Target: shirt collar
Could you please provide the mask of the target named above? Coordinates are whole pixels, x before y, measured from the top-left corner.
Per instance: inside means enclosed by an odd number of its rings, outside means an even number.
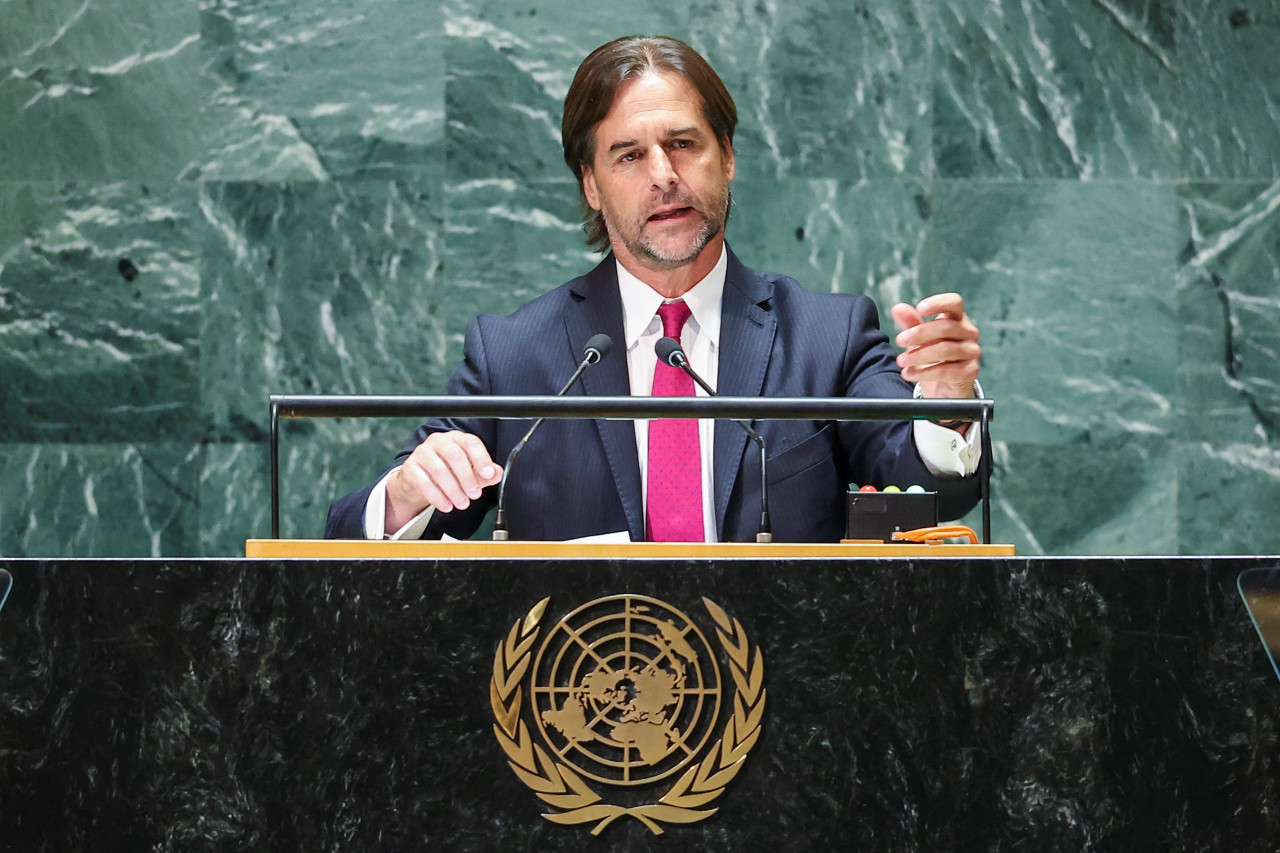
[[[710,272],[681,297],[688,306],[701,334],[706,334],[714,347],[718,350],[722,299],[727,271],[727,248],[722,245],[721,255]],[[623,318],[626,348],[630,351],[649,327],[660,305],[665,301],[663,297],[628,271],[620,262],[616,262],[619,290],[623,308]]]

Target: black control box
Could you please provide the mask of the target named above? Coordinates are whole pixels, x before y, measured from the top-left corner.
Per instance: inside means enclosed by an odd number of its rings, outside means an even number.
[[[846,539],[859,540],[892,541],[893,531],[905,531],[938,526],[937,492],[875,492],[849,491],[847,495]]]

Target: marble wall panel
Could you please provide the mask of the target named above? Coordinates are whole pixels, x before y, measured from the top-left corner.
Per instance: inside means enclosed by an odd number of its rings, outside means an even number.
[[[1280,343],[1280,290],[1276,276],[1280,268],[1280,184],[1242,183],[1194,183],[1180,186],[1182,246],[1177,281],[1179,319],[1181,324],[1180,393],[1187,415],[1187,437],[1214,442],[1259,441],[1276,445],[1280,440],[1280,375],[1277,371]]]
[[[813,291],[870,294],[882,309],[882,324],[893,325],[886,309],[900,300],[915,301],[923,297],[921,277],[929,245],[933,204],[930,182],[913,179],[862,181],[827,179],[776,179],[748,177],[734,181],[734,205],[727,234],[735,251],[747,265],[789,275]]]
[[[569,0],[379,0],[358,4],[286,0],[57,0],[3,6],[0,34],[0,449],[22,470],[33,446],[150,446],[203,447],[155,469],[174,482],[194,478],[182,536],[160,536],[165,554],[234,554],[265,525],[267,395],[272,392],[437,393],[458,357],[467,320],[480,310],[503,313],[595,265],[578,228],[577,193],[557,141],[561,104],[577,62],[617,34],[666,32],[688,40],[721,72],[741,110],[730,243],[748,264],[792,275],[813,289],[870,293],[882,307],[944,289],[962,291],[984,332],[984,383],[997,401],[997,534],[1031,553],[1280,551],[1280,531],[1267,523],[1280,401],[1274,366],[1280,346],[1275,294],[1280,292],[1277,0],[1099,0],[1089,3],[989,0],[743,3],[608,4],[589,15]],[[307,477],[286,500],[285,530],[317,530],[328,498],[375,475],[408,432],[406,423],[349,420],[286,423],[289,462]],[[108,534],[76,533],[90,550],[152,554],[151,529],[115,523]],[[80,481],[39,480],[50,505],[84,504]],[[0,553],[47,547],[8,524]],[[1049,490],[1079,456],[1077,483],[1064,493]],[[1240,495],[1200,488],[1197,480],[1240,483]],[[218,518],[219,505],[246,517]]]
[[[289,0],[204,0],[200,5],[200,28],[204,70],[213,92],[202,115],[206,147],[184,170],[184,178],[223,180],[269,180],[381,178],[437,183],[443,175],[444,65],[440,3],[414,0],[371,0],[357,4],[334,0],[300,3]]]
[[[401,182],[350,181],[277,184],[241,183],[202,185],[201,207],[208,224],[202,299],[203,393],[210,435],[220,440],[263,439],[267,425],[267,401],[270,394],[370,394],[438,392],[451,365],[444,359],[445,333],[438,314],[450,297],[440,278],[440,200],[435,190]],[[365,419],[343,434],[350,441],[380,433],[380,423]],[[333,421],[308,421],[309,427],[337,438]]]
[[[356,490],[374,479],[389,463],[416,425],[415,421],[393,419],[386,422],[387,436],[372,440],[343,441],[347,436],[318,435],[298,428],[299,422],[283,422],[280,439],[280,535],[286,538],[322,538],[328,505],[334,497]],[[246,539],[270,537],[271,525],[269,452],[265,444],[253,442],[223,442],[204,444],[200,463],[198,549],[199,556],[235,557],[244,555]]]
[[[1182,168],[1185,175],[1194,179],[1280,179],[1280,48],[1280,2],[1276,0],[1234,0],[1228,4],[1205,0],[1181,0],[1179,34],[1179,114],[1177,123],[1182,144]]]
[[[195,188],[169,183],[60,184],[0,182],[0,400],[0,441],[90,442],[196,440],[199,429],[199,217]]]
[[[1180,186],[1182,250],[1177,278],[1178,309],[1181,327],[1178,400],[1185,413],[1179,499],[1180,537],[1183,552],[1224,553],[1280,553],[1280,531],[1273,522],[1274,509],[1280,502],[1280,319],[1280,183],[1227,183],[1193,183]]]
[[[0,41],[0,180],[173,180],[202,146],[197,119],[204,88],[200,74],[198,19],[193,5],[159,0],[106,0],[100,3],[54,0],[48,3],[5,3]]]
[[[461,358],[463,334],[471,317],[479,311],[507,315],[532,298],[592,269],[602,258],[587,246],[581,226],[576,183],[562,166],[563,176],[531,181],[502,178],[484,179],[450,184],[447,190],[449,218],[446,226],[444,272],[451,297],[438,305],[447,340],[445,362],[450,368]],[[430,393],[442,392],[446,373]]]
[[[725,81],[739,108],[740,128],[734,144],[740,155],[739,172],[741,176],[832,178],[847,180],[923,175],[932,172],[929,45],[919,12],[910,4],[878,0],[850,5],[823,0],[746,4],[718,1],[700,4],[690,23],[690,43],[702,50]]]
[[[144,48],[149,51],[188,39],[195,31],[195,9],[192,3],[175,3],[162,0],[99,0],[90,4],[79,0],[44,0],[38,3],[5,3],[4,27],[0,34],[0,57],[11,59],[22,57],[33,59],[46,66],[74,67],[80,65],[108,66],[120,60],[123,49]]]
[[[1178,506],[1179,542],[1183,553],[1226,554],[1280,554],[1280,534],[1277,530],[1276,508],[1280,506],[1280,446],[1251,442],[1185,443],[1180,446]]]
[[[44,442],[0,444],[0,554],[12,557],[51,555],[74,557],[162,556],[177,553],[198,554],[198,504],[197,485],[201,464],[199,445],[168,443],[64,443]]]
[[[996,541],[1014,543],[1019,554],[1178,554],[1181,511],[1179,479],[1183,472],[1179,450],[1168,437],[1118,435],[1103,439],[1063,443],[1023,442],[997,422],[994,435],[1013,435],[1015,439],[995,441],[991,520]],[[978,507],[962,521],[980,533],[982,513]]]
[[[1177,225],[1173,185],[1142,182],[1021,182],[940,182],[937,188],[936,247],[928,285],[960,291],[983,331],[984,385],[998,399],[998,434],[1005,440],[1062,444],[1121,435],[1167,435],[1178,425],[1174,399],[1178,340],[1173,282]]]
[[[1035,178],[1040,177],[1090,178],[1175,177],[1179,168],[1176,98],[1180,73],[1176,48],[1176,0],[1106,0],[1085,4],[1069,0],[1029,3],[1018,0],[960,0],[928,5],[934,13],[934,142],[939,174],[945,177]]]

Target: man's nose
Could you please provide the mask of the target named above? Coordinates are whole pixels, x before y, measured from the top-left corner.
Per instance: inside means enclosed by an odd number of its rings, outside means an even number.
[[[678,181],[678,176],[665,150],[660,146],[655,146],[649,157],[649,165],[651,181],[655,187],[665,190]]]

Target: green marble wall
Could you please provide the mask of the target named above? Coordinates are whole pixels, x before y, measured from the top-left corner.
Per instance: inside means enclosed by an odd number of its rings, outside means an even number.
[[[437,393],[459,352],[465,321],[478,310],[504,311],[586,269],[593,261],[579,239],[573,183],[559,156],[559,106],[578,60],[616,34],[663,31],[689,40],[719,69],[739,103],[737,206],[729,238],[746,263],[792,274],[813,288],[869,292],[883,303],[948,288],[963,292],[983,330],[985,385],[997,399],[995,533],[1027,554],[1280,553],[1280,273],[1280,0],[915,0],[609,3],[585,10],[566,0],[241,0],[0,0],[0,555],[238,555],[245,538],[267,535],[267,394],[276,393]],[[285,425],[285,535],[318,536],[328,501],[373,476],[408,430],[406,422],[307,421]]]

